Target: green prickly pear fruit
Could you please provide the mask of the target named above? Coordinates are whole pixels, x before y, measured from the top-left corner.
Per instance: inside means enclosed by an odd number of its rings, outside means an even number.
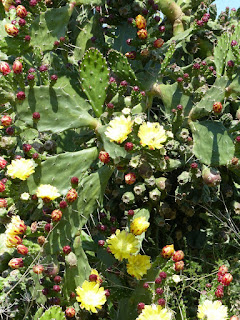
[[[234,211],[237,215],[240,215],[240,203],[236,201],[233,201],[231,204],[232,207]]]
[[[221,177],[220,173],[217,169],[213,168],[211,168],[205,167],[203,171],[202,172],[202,177],[205,184],[210,187],[214,187],[220,184],[221,182]]]
[[[122,199],[123,203],[128,204],[133,204],[135,201],[135,197],[133,193],[131,192],[125,192],[122,197]]]
[[[145,162],[142,162],[138,168],[138,172],[140,176],[144,179],[147,179],[151,177],[153,172],[152,169],[151,165],[147,162],[143,161]]]
[[[161,191],[165,191],[169,192],[171,189],[172,185],[169,179],[168,179],[164,177],[160,177],[155,180],[157,188]]]
[[[161,193],[158,188],[157,188],[153,189],[153,190],[149,192],[149,197],[153,202],[154,200],[154,202],[159,200],[161,196]]]
[[[138,196],[139,196],[143,195],[146,190],[146,187],[144,183],[138,182],[140,183],[138,183],[134,186],[134,190],[133,188],[135,194]]]
[[[190,181],[190,173],[186,171],[183,172],[179,175],[177,179],[178,179],[178,183],[181,185],[183,185]]]
[[[66,262],[69,267],[76,267],[77,265],[77,259],[76,255],[72,252],[70,252],[65,258]]]
[[[153,176],[150,177],[144,180],[146,184],[147,187],[151,188],[155,186],[155,177]]]
[[[240,108],[239,108],[236,113],[236,117],[239,121],[240,119]]]

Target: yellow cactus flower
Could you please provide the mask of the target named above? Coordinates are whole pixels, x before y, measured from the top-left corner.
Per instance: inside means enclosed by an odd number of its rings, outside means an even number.
[[[116,117],[112,120],[110,122],[105,134],[112,141],[114,141],[118,143],[121,143],[127,139],[128,135],[128,134],[132,132],[133,121],[132,121],[130,116],[126,118],[124,115],[119,116],[121,117]]]
[[[228,317],[228,312],[227,307],[222,305],[222,302],[218,300],[218,301],[205,300],[203,303],[198,306],[198,313],[197,315],[199,319],[214,320],[226,320]]]
[[[155,319],[164,320],[171,320],[173,317],[173,312],[170,310],[166,308],[161,307],[163,306],[152,304],[154,305],[145,305],[144,309],[143,310],[136,320],[157,320]]]
[[[152,123],[150,122],[145,122],[139,127],[138,136],[140,138],[140,142],[142,146],[148,146],[150,150],[160,149],[163,147],[163,143],[167,140],[167,136],[166,132],[162,126],[157,122]]]
[[[104,288],[102,287],[100,288],[99,284],[95,282],[85,281],[84,281],[82,285],[82,287],[78,287],[76,288],[77,298],[76,296],[77,301],[81,303],[80,307],[82,308],[80,309],[85,309],[94,313],[98,313],[97,309],[101,309],[103,304],[104,305],[106,301],[106,297]]]
[[[17,247],[17,245],[21,244],[22,243],[22,239],[17,235],[13,234],[6,234],[5,243],[6,247],[10,248]]]
[[[46,202],[53,200],[54,200],[60,196],[60,194],[57,189],[57,188],[49,184],[45,185],[40,185],[37,190],[36,193],[37,197],[40,198],[41,198]]]
[[[141,15],[139,15],[135,18],[135,22],[138,29],[145,29],[147,24],[146,19]]]
[[[112,254],[114,254],[115,258],[121,261],[121,260],[125,258],[127,259],[131,256],[129,255],[136,253],[138,249],[138,241],[136,237],[132,234],[127,232],[124,230],[120,232],[119,228],[115,234],[114,234],[107,239],[107,242]]]
[[[172,243],[171,245],[167,245],[164,247],[163,248],[161,254],[163,258],[167,259],[171,257],[173,256],[171,255],[173,255],[175,251],[174,246]]]
[[[12,216],[11,221],[7,226],[6,230],[6,234],[10,234],[15,235],[22,234],[26,231],[27,227],[24,222],[17,214],[16,216]]]
[[[127,271],[130,275],[135,277],[138,280],[140,280],[144,274],[148,273],[147,272],[151,267],[150,257],[146,255],[143,255],[139,254],[135,256],[131,256],[128,258]]]
[[[147,230],[150,224],[146,219],[145,217],[137,217],[139,218],[135,218],[131,223],[130,228],[131,233],[133,233],[135,235],[140,235]]]
[[[11,164],[7,166],[7,175],[11,177],[12,179],[16,179],[17,178],[21,180],[26,180],[29,176],[35,172],[35,168],[36,166],[35,162],[31,159],[26,159],[22,158],[20,159],[12,160]]]

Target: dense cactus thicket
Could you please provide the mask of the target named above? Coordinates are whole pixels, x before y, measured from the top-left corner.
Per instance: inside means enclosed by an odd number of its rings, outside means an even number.
[[[0,96],[1,100],[0,157],[0,319],[48,320],[53,319],[156,320],[194,320],[239,320],[240,264],[240,121],[240,38],[239,9],[228,9],[217,16],[216,6],[212,0],[133,0],[77,0],[72,2],[53,0],[1,0],[0,5]]]

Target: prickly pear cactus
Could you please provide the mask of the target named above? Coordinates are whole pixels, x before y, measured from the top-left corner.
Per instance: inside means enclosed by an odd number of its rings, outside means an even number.
[[[149,0],[144,1],[86,0],[69,1],[3,0],[0,4],[0,153],[0,319],[81,319],[128,320],[161,319],[184,319],[208,318],[213,309],[224,320],[239,320],[239,252],[240,176],[239,172],[240,140],[239,46],[240,40],[239,9],[227,9],[218,15],[213,1]]]

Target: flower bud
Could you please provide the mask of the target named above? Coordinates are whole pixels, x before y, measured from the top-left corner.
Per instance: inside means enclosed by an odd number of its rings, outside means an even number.
[[[147,39],[148,35],[147,30],[145,29],[140,29],[137,33],[139,39],[143,40]]]
[[[216,115],[217,114],[221,113],[223,107],[221,103],[222,102],[215,102],[213,105],[213,111]]]
[[[12,269],[18,269],[23,267],[24,266],[23,259],[21,258],[14,258],[10,260],[8,264]]]
[[[184,252],[181,250],[177,250],[179,251],[175,251],[172,257],[173,261],[176,262],[177,262],[184,259]]]
[[[4,198],[0,198],[0,208],[6,208],[8,205],[7,200]]]
[[[135,183],[136,179],[136,175],[133,173],[131,172],[125,175],[125,180],[126,184],[131,185]]]
[[[222,275],[226,274],[228,271],[228,267],[224,265],[221,265],[218,270],[218,274],[219,273]]]
[[[0,157],[0,168],[3,169],[4,169],[7,164],[7,161],[2,157]]]
[[[34,266],[33,267],[33,272],[37,274],[43,274],[41,273],[45,270],[44,269],[43,265],[36,265]]]
[[[8,63],[2,61],[0,64],[0,71],[4,76],[9,74],[11,71],[10,67]]]
[[[0,182],[0,192],[4,192],[6,187],[5,188],[5,184],[1,181]]]
[[[155,40],[153,44],[154,47],[157,48],[161,48],[163,46],[164,42],[165,41],[161,38],[159,38]]]
[[[1,123],[3,126],[7,126],[11,125],[12,121],[12,118],[10,116],[6,115],[5,115],[1,118]]]
[[[180,261],[175,262],[175,270],[178,271],[185,269],[184,268],[184,263],[182,260]]]
[[[17,246],[17,251],[19,254],[26,255],[28,254],[28,248],[24,245],[21,244]]]
[[[135,235],[140,235],[147,230],[150,224],[146,219],[145,217],[137,217],[139,218],[135,218],[131,223],[130,228],[130,232],[134,234]]]
[[[223,275],[221,282],[224,286],[229,286],[233,279],[233,276],[229,273],[227,273]]]
[[[76,313],[74,308],[72,307],[68,307],[65,311],[65,313],[66,317],[71,318],[75,317],[75,313]]]
[[[22,73],[23,66],[21,62],[19,60],[15,60],[13,64],[13,71],[15,74],[19,74]]]
[[[26,8],[22,5],[18,5],[16,9],[17,16],[21,18],[25,18],[27,15],[28,14]]]
[[[110,162],[110,158],[109,154],[105,151],[100,151],[99,156],[99,160],[105,164],[109,163]]]
[[[145,29],[147,24],[146,20],[142,15],[138,15],[135,20],[136,25],[138,29]]]
[[[167,245],[164,247],[163,248],[161,253],[162,257],[167,259],[171,257],[174,253],[174,246],[173,244],[171,245]]]
[[[8,234],[6,238],[5,245],[6,243],[6,247],[11,248],[16,247],[16,246],[21,244],[22,243],[22,239],[17,235],[13,234]]]
[[[76,190],[72,188],[72,189],[69,190],[66,196],[66,200],[71,203],[75,201],[77,199],[78,195]]]
[[[52,220],[56,222],[60,221],[62,217],[62,212],[59,210],[54,210],[53,212],[52,210],[51,216]]]
[[[16,27],[12,24],[8,24],[10,23],[6,24],[5,25],[5,31],[11,36],[16,37],[18,35],[19,31],[17,27]]]
[[[70,246],[66,245],[68,246],[64,246],[63,248],[63,252],[66,256],[67,255],[72,251]]]

